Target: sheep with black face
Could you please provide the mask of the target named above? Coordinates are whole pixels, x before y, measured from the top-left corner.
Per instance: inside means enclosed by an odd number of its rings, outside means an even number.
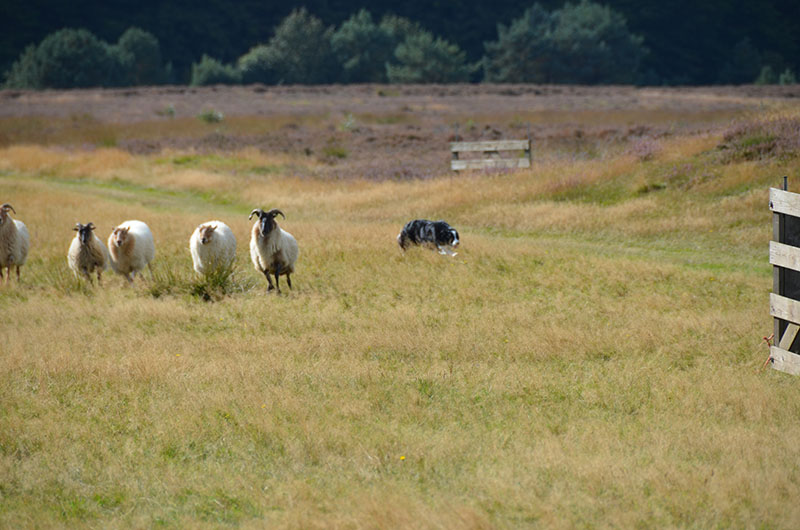
[[[107,269],[110,260],[107,249],[100,239],[94,233],[95,228],[94,223],[90,222],[85,225],[77,223],[73,230],[78,232],[72,240],[68,253],[68,264],[71,270],[77,275],[82,275],[91,282],[91,274],[96,272],[98,283],[100,285],[102,272]]]
[[[266,211],[259,209],[255,209],[250,213],[249,220],[255,215],[259,217],[254,224],[251,231],[250,250],[251,258],[256,270],[264,274],[269,284],[268,290],[276,289],[280,294],[279,275],[285,275],[288,286],[292,288],[290,275],[295,272],[295,264],[299,254],[299,249],[296,239],[288,232],[279,227],[274,218],[278,215],[285,216],[281,210],[277,209]],[[275,279],[274,287],[270,275],[274,275]]]

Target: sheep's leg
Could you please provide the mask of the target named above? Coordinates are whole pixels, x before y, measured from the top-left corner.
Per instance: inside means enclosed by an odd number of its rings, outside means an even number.
[[[286,275],[287,276],[286,281],[287,279],[287,283],[290,289],[292,288],[291,282],[290,275],[288,272]]]
[[[272,282],[272,280],[267,270],[262,271],[266,278],[268,282],[268,291],[270,291],[274,289],[275,288]]]
[[[102,272],[100,268],[98,268],[97,271],[97,276],[98,286],[102,285],[101,284],[101,276]]]
[[[17,282],[21,281],[20,280],[20,267],[18,264],[16,267]],[[9,277],[10,275],[10,269],[9,271]]]
[[[281,293],[279,285],[279,279],[280,271],[281,269],[280,264],[276,264],[275,273],[275,279],[277,291],[279,294]]]
[[[4,280],[3,281],[2,283],[6,284],[6,281],[3,275],[3,267],[0,267],[0,280]]]

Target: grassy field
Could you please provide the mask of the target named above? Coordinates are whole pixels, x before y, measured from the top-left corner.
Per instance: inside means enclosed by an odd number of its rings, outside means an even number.
[[[800,386],[797,378],[762,367],[768,353],[762,338],[773,330],[767,302],[773,279],[767,249],[772,232],[767,190],[787,174],[795,191],[800,107],[787,99],[713,114],[702,129],[669,123],[668,112],[624,115],[624,126],[662,127],[672,133],[605,142],[594,137],[578,144],[551,136],[528,171],[450,175],[444,166],[430,179],[325,177],[325,157],[245,146],[231,150],[165,149],[146,155],[106,144],[72,145],[61,136],[6,142],[0,150],[0,202],[10,202],[31,231],[32,248],[21,277],[0,290],[0,528],[239,527],[318,528],[723,527],[796,528],[800,523]],[[117,223],[132,217],[149,223],[158,246],[153,273],[131,287],[109,271],[101,288],[76,280],[67,268],[66,255],[76,222],[94,222],[103,240]],[[293,291],[272,294],[249,262],[249,211],[279,206],[287,215],[278,221],[301,245]],[[212,218],[226,221],[239,239],[234,277],[218,286],[201,281],[192,270],[187,240],[197,225]],[[420,248],[401,254],[394,238],[407,219],[445,218],[460,231],[463,245],[454,259]],[[102,127],[119,138],[138,126],[108,122]],[[19,118],[2,118],[0,136],[8,139]],[[337,131],[339,144],[352,152],[346,131]],[[208,124],[175,121],[181,131]],[[337,162],[345,173],[352,154]]]

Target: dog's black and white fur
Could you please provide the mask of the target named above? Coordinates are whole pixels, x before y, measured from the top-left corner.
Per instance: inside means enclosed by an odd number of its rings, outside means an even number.
[[[460,241],[458,232],[447,223],[441,220],[437,221],[432,221],[421,219],[416,219],[408,222],[403,228],[397,237],[398,244],[404,252],[411,245],[431,245],[436,247],[440,254],[457,255],[449,248],[442,247],[457,247]]]

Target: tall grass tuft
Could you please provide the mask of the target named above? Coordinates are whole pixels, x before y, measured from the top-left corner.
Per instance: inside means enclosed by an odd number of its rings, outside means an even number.
[[[179,295],[188,291],[191,281],[188,276],[183,267],[175,266],[174,260],[167,261],[161,260],[156,260],[155,264],[151,264],[151,272],[140,275],[144,279],[145,291],[154,298],[160,298],[169,295]]]
[[[53,290],[58,293],[64,295],[74,295],[93,296],[97,287],[97,281],[94,275],[88,280],[81,276],[76,275],[59,260],[47,259],[49,260],[42,260],[42,265],[27,268],[23,267],[23,277],[25,282],[29,281],[39,285],[50,285]],[[106,274],[106,281],[108,281],[108,274]]]
[[[205,274],[199,275],[188,284],[188,293],[205,301],[218,301],[227,296],[234,294],[246,293],[255,287],[256,283],[254,280],[239,275],[235,266],[216,268]]]

